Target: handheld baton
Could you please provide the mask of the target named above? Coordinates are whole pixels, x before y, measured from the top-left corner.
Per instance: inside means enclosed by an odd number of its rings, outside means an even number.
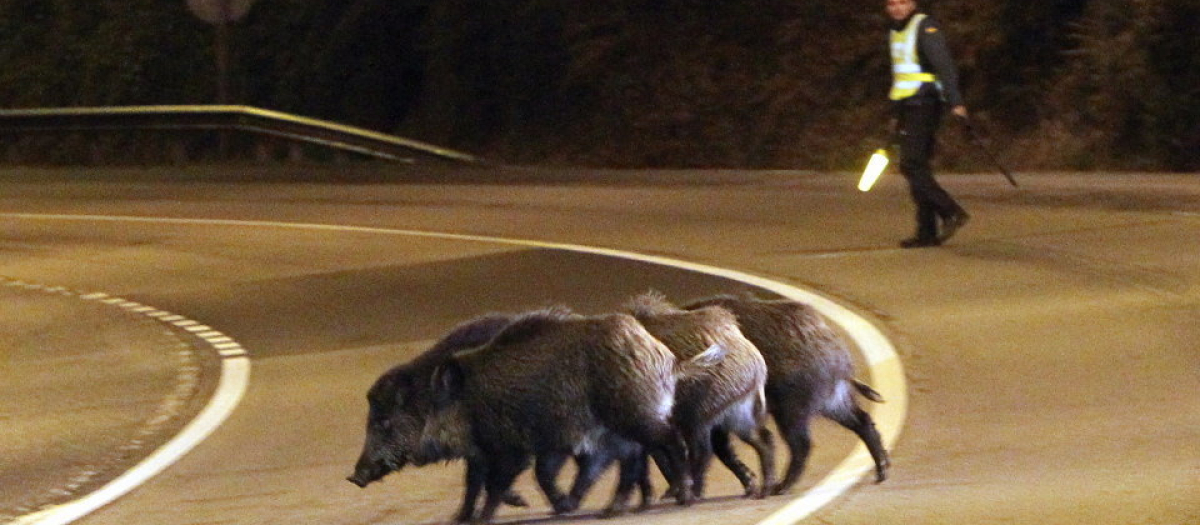
[[[857,186],[858,190],[865,192],[869,191],[873,186],[885,169],[889,162],[885,148],[879,148],[871,156]]]
[[[968,117],[961,117],[962,122],[966,128],[969,138],[978,148],[982,150],[989,159],[999,170],[1013,187],[1020,187],[1010,172],[999,160],[990,149],[986,146]]]

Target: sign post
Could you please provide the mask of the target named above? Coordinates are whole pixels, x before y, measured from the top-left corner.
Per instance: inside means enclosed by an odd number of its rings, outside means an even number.
[[[229,35],[229,25],[245,16],[254,0],[186,0],[188,8],[200,19],[214,25],[216,29],[215,48],[217,75],[217,104],[226,104],[230,103],[229,86],[230,52]]]
[[[226,105],[231,103],[229,76],[230,60],[229,26],[246,15],[255,0],[185,0],[189,10],[202,20],[215,26],[215,43],[214,47],[217,76],[216,104]],[[219,135],[219,156],[223,159],[227,157],[228,148],[226,134],[222,132]]]

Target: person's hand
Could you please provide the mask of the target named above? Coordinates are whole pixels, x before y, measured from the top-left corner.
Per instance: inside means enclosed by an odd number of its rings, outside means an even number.
[[[957,105],[951,109],[952,114],[962,119],[966,119],[969,117],[969,113],[965,105]]]

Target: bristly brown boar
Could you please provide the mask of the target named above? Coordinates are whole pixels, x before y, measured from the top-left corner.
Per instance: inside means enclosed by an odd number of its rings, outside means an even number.
[[[852,360],[845,342],[811,306],[791,300],[768,300],[747,296],[724,295],[699,300],[685,306],[689,310],[718,306],[726,308],[736,316],[743,333],[760,351],[767,365],[766,395],[770,411],[792,454],[785,477],[776,492],[788,491],[798,480],[803,471],[811,446],[809,423],[813,415],[823,415],[852,431],[865,443],[875,462],[877,481],[885,481],[889,464],[888,456],[870,415],[859,406],[854,395],[855,391],[874,401],[882,400],[878,393],[855,379]]]
[[[600,438],[610,434],[642,446],[655,455],[674,485],[691,487],[685,468],[686,447],[671,422],[676,383],[677,358],[629,315],[584,316],[556,311],[535,311],[518,317],[484,346],[455,355],[434,377],[443,407],[461,403],[472,426],[473,445],[480,453],[468,459],[468,468],[483,472],[488,497],[477,519],[489,521],[516,475],[528,465],[530,456],[566,458],[596,448]],[[634,468],[624,469],[610,511],[622,510],[637,478]],[[680,503],[690,503],[690,490],[677,496]]]
[[[626,307],[652,334],[663,342],[680,359],[689,360],[716,347],[723,348],[722,359],[681,377],[677,388],[674,421],[684,434],[689,448],[689,463],[696,497],[702,496],[707,467],[714,451],[740,480],[747,494],[761,497],[773,490],[775,484],[773,440],[766,426],[766,407],[764,394],[767,366],[761,354],[739,329],[736,317],[727,309],[717,306],[698,308],[691,311],[678,308],[658,292],[649,292],[633,298]],[[729,440],[730,433],[736,434],[759,454],[763,481],[761,485],[756,483],[752,471],[733,456]]]

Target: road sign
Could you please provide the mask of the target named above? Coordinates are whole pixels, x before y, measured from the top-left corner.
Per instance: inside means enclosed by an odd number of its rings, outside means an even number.
[[[185,0],[189,10],[203,21],[216,25],[231,23],[244,17],[254,2],[254,0]]]

